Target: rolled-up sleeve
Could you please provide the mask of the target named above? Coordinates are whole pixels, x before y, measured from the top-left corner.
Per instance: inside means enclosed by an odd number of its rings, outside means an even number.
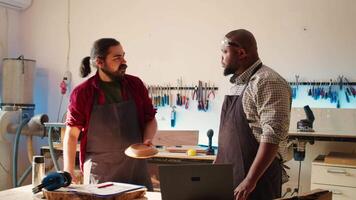
[[[291,92],[290,87],[287,82],[282,81],[278,79],[272,80],[267,79],[258,83],[257,89],[256,100],[256,104],[257,112],[260,117],[260,124],[262,131],[260,138],[260,142],[265,143],[279,144],[281,141],[285,141],[287,139],[290,120],[291,98]]]
[[[66,125],[73,127],[77,127],[81,130],[84,126],[85,128],[86,119],[85,112],[86,114],[86,109],[85,105],[86,105],[85,101],[83,101],[83,95],[80,95],[80,94],[79,90],[75,89],[73,91],[70,96],[69,105],[67,111]]]
[[[142,81],[142,84],[141,91],[143,102],[144,121],[145,123],[149,121],[150,121],[155,118],[156,110],[153,106],[152,101],[149,97],[147,88],[144,85]]]

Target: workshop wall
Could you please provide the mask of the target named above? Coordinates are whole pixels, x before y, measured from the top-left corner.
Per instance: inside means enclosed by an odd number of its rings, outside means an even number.
[[[183,77],[183,81],[188,84],[195,83],[199,80],[214,82],[219,89],[216,99],[212,103],[211,110],[205,113],[196,111],[196,105],[192,105],[190,111],[181,110],[176,129],[200,129],[201,143],[206,144],[206,130],[212,128],[217,133],[223,95],[229,92],[231,85],[228,78],[222,75],[220,45],[220,40],[228,31],[240,28],[248,29],[254,33],[258,43],[260,57],[265,64],[273,68],[288,80],[293,82],[295,74],[299,74],[305,80],[319,80],[326,81],[340,74],[346,75],[350,81],[356,81],[355,55],[356,49],[356,25],[353,20],[356,9],[356,2],[352,0],[320,0],[310,1],[274,0],[265,2],[254,0],[250,1],[234,0],[188,0],[175,1],[153,0],[120,1],[114,0],[80,0],[70,1],[70,49],[68,49],[68,27],[67,16],[68,8],[67,1],[45,0],[35,0],[29,9],[21,12],[9,10],[7,29],[3,22],[4,10],[0,6],[0,41],[7,41],[7,47],[2,47],[0,56],[17,57],[22,54],[37,61],[37,72],[35,94],[36,112],[48,113],[51,121],[56,121],[61,97],[59,85],[66,70],[72,71],[71,89],[84,80],[79,77],[79,64],[82,58],[89,55],[93,41],[102,37],[114,37],[121,41],[127,54],[128,66],[127,73],[139,76],[148,84],[162,84],[169,83],[176,84],[179,77]],[[169,130],[169,109],[163,109],[157,114],[160,127]],[[65,94],[60,114],[64,113],[69,94]],[[328,143],[318,143],[313,148],[329,149]],[[66,63],[68,50],[70,55],[68,67]],[[214,144],[218,143],[215,136]],[[304,184],[309,181],[302,179]],[[8,31],[4,37],[4,30]]]
[[[256,36],[262,61],[280,73],[288,80],[294,80],[294,75],[299,74],[305,80],[329,80],[339,74],[350,75],[355,73],[356,60],[352,59],[356,48],[356,41],[353,37],[356,33],[356,27],[352,20],[356,2],[350,0],[346,0],[341,3],[335,0],[302,1],[280,0],[261,2],[256,0],[247,2],[230,0],[220,1],[181,1],[167,2],[162,0],[125,2],[113,0],[95,1],[76,0],[70,2],[70,34],[71,42],[69,68],[73,75],[72,87],[83,81],[78,75],[78,65],[83,57],[89,55],[92,42],[101,37],[115,37],[121,41],[127,53],[127,58],[129,67],[127,71],[142,78],[148,84],[176,83],[177,78],[181,77],[188,83],[196,82],[202,80],[215,82],[220,89],[219,93],[223,94],[231,87],[227,77],[223,77],[220,61],[220,40],[228,31],[239,28],[245,28],[251,30]],[[12,52],[12,57],[21,54],[37,60],[37,67],[47,72],[49,88],[53,88],[48,94],[46,109],[53,120],[56,116],[60,98],[58,86],[66,69],[66,57],[68,48],[67,27],[67,1],[43,0],[35,0],[29,9],[21,13],[19,21],[19,37],[18,42],[20,46],[17,52]],[[356,77],[348,77],[353,81]]]

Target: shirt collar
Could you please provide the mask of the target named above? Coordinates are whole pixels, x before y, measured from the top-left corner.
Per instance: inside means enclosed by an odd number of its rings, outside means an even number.
[[[240,75],[236,77],[235,82],[237,84],[243,84],[247,83],[252,74],[257,67],[262,63],[260,59],[259,58],[256,62],[247,69]]]

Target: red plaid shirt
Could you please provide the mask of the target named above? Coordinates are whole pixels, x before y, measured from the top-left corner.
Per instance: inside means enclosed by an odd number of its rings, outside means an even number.
[[[80,166],[82,170],[85,159],[85,156],[87,140],[87,135],[89,124],[90,117],[93,106],[94,100],[94,93],[96,93],[98,98],[97,104],[101,105],[105,103],[105,99],[104,92],[98,87],[99,81],[99,76],[97,72],[96,74],[78,86],[72,91],[68,108],[66,123],[67,126],[79,128],[81,130],[80,153]],[[155,118],[156,111],[153,107],[152,102],[148,95],[148,92],[142,81],[137,77],[130,75],[125,75],[121,83],[121,91],[123,99],[126,100],[128,99],[128,91],[129,91],[136,104],[137,109],[138,119],[141,130],[143,133],[146,122],[150,121]]]

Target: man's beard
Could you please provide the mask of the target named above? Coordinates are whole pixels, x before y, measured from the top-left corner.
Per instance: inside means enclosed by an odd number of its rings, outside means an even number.
[[[227,76],[231,74],[235,74],[235,73],[237,69],[235,69],[231,66],[226,66],[224,69],[224,73],[223,71],[224,76]]]
[[[101,67],[102,72],[103,72],[113,81],[118,81],[122,80],[122,77],[123,79],[125,73],[121,71],[124,70],[128,67],[127,66],[126,64],[122,64],[118,67],[120,68],[114,72],[109,72],[111,71],[107,70],[108,67],[106,66],[102,68]]]

